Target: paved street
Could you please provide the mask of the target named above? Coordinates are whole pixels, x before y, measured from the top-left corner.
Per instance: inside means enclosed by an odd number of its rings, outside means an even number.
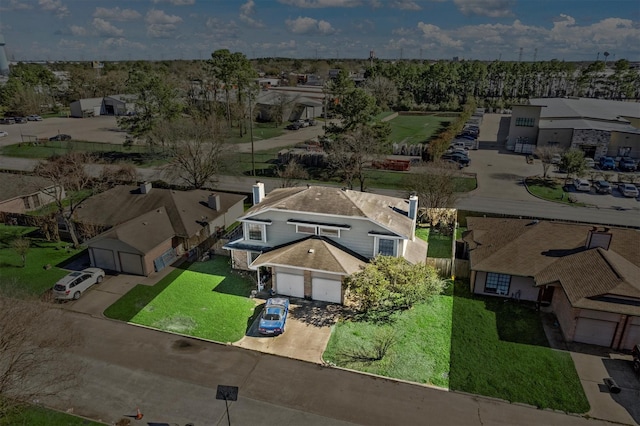
[[[84,362],[85,368],[80,386],[42,401],[47,405],[110,423],[135,412],[136,406],[141,408],[146,424],[166,424],[223,425],[227,423],[224,402],[215,399],[216,386],[221,385],[239,386],[239,401],[228,403],[232,425],[345,425],[352,424],[375,425],[414,425],[427,424],[450,425],[603,425],[611,423],[506,403],[488,398],[446,391],[322,366],[316,364],[254,352],[241,348],[201,341],[73,312],[67,312],[82,334],[83,344],[69,356]]]

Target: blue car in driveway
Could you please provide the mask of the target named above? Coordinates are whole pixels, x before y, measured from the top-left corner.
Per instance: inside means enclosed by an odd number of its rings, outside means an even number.
[[[276,335],[281,334],[285,331],[285,327],[289,306],[289,300],[286,298],[269,298],[266,303],[263,311],[260,317],[259,326],[258,330],[260,334],[267,335]]]

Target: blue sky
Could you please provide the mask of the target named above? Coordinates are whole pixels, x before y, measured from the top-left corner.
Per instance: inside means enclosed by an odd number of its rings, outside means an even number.
[[[5,49],[10,60],[111,60],[207,59],[214,50],[225,48],[243,53],[249,58],[275,56],[297,58],[368,58],[370,50],[382,59],[450,59],[455,56],[465,59],[496,60],[518,60],[522,48],[522,60],[545,60],[590,61],[608,51],[610,60],[623,58],[640,61],[640,0],[262,0],[0,0],[0,31],[6,39]]]

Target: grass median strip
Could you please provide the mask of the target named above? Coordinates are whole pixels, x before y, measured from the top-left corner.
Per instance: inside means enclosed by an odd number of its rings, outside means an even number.
[[[212,260],[190,264],[186,269],[177,268],[153,286],[137,285],[117,302],[106,310],[104,314],[110,318],[130,322],[163,330],[221,342],[234,342],[243,337],[254,313],[256,303],[247,297],[255,286],[251,281],[240,275],[231,272],[227,257],[217,256]]]

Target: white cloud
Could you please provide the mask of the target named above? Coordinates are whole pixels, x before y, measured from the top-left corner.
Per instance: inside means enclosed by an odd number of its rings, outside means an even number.
[[[4,5],[0,4],[0,12],[5,11],[10,11],[25,10],[32,9],[32,5],[28,3],[22,2],[18,0],[9,0],[7,5]]]
[[[132,48],[142,50],[146,49],[146,46],[142,43],[131,41],[121,37],[117,38],[108,38],[101,43],[104,48]]]
[[[165,38],[172,37],[177,29],[177,24],[183,21],[181,17],[174,15],[167,15],[163,10],[152,9],[147,14],[145,20],[148,24],[147,29],[147,34],[152,37],[157,38]]]
[[[455,40],[444,31],[436,25],[419,22],[417,26],[422,32],[422,36],[425,41],[430,44],[448,48],[461,49],[463,48],[463,42],[459,40]]]
[[[105,8],[101,7],[97,7],[93,15],[94,18],[101,18],[111,20],[120,21],[124,21],[133,20],[141,18],[141,14],[135,10],[131,9],[121,9],[117,7],[110,9]]]
[[[361,0],[279,0],[279,2],[286,5],[293,6],[301,8],[319,8],[342,7],[349,8],[363,5]]]
[[[255,13],[255,3],[253,0],[249,0],[240,6],[240,14],[239,19],[246,24],[252,27],[257,28],[261,28],[265,26],[261,21],[257,20],[252,17]]]
[[[66,49],[82,49],[87,45],[78,40],[61,39],[58,43],[58,47]]]
[[[322,20],[318,20],[308,17],[299,17],[294,20],[286,20],[285,23],[290,32],[297,34],[306,34],[325,35],[334,34],[336,31],[329,22]]]
[[[48,12],[50,12],[58,18],[62,18],[70,15],[68,8],[62,4],[61,0],[39,0],[39,4],[42,9]]]
[[[153,3],[164,3],[162,2],[173,4],[171,5],[180,6],[191,5],[195,4],[195,0],[153,0]]]
[[[492,17],[507,17],[513,15],[511,9],[514,4],[514,0],[453,0],[454,3],[463,14],[468,15],[476,15]]]
[[[83,27],[75,25],[71,25],[69,29],[70,29],[72,35],[77,36],[84,36],[87,34],[87,30]]]
[[[412,0],[395,0],[390,3],[390,7],[395,8],[402,10],[408,10],[417,11],[422,9],[422,7],[414,1]]]
[[[125,31],[114,26],[106,20],[99,18],[94,18],[93,23],[92,21],[93,26],[97,32],[101,36],[108,36],[106,37],[121,36]]]

